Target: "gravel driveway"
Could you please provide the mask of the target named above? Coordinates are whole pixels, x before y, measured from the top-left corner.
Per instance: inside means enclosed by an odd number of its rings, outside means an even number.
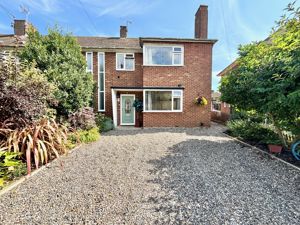
[[[184,129],[180,128],[166,129],[122,130],[112,131],[102,136],[100,141],[80,148],[50,165],[35,176],[21,184],[18,188],[0,197],[0,223],[5,225],[14,224],[155,224],[244,224],[273,224],[300,224],[300,172],[279,161],[271,159],[233,141],[222,134],[223,127],[215,125],[210,128]]]

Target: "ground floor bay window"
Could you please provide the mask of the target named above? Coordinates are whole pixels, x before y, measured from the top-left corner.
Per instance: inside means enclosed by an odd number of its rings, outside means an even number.
[[[144,90],[144,112],[182,112],[183,100],[183,94],[182,90]]]

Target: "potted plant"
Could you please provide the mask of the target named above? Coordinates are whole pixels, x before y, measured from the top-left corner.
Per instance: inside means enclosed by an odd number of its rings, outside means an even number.
[[[280,154],[282,151],[282,147],[283,149],[281,141],[278,139],[272,138],[274,139],[268,139],[266,142],[267,145],[268,143],[268,148],[271,154],[272,153],[276,153]]]
[[[133,107],[135,108],[136,114],[136,119],[135,126],[137,127],[141,127],[142,125],[142,117],[143,105],[143,101],[138,99],[135,99],[133,103]]]
[[[197,96],[194,100],[194,104],[195,104],[199,106],[204,106],[208,104],[208,102],[206,98],[202,96]]]

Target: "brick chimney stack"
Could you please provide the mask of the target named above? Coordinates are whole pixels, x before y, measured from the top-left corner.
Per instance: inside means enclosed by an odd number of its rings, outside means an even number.
[[[14,30],[14,34],[18,36],[21,36],[26,34],[26,32],[27,24],[25,20],[14,20],[14,25],[13,23]]]
[[[207,39],[208,35],[208,6],[204,5],[200,5],[200,6],[195,15],[195,38],[202,39]]]
[[[127,26],[120,26],[120,38],[127,38],[127,33],[128,31]]]

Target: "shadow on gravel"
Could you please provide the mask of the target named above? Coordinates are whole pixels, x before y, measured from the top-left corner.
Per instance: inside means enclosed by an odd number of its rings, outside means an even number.
[[[148,161],[155,168],[149,172],[156,178],[148,182],[160,185],[161,192],[148,198],[148,204],[152,205],[153,209],[159,216],[155,224],[270,224],[296,224],[297,218],[297,207],[300,196],[297,192],[297,182],[299,178],[296,172],[289,174],[284,166],[280,168],[270,160],[259,157],[249,150],[243,149],[238,145],[231,142],[222,143],[206,140],[191,139],[175,145],[169,148],[169,154],[161,159]]]

